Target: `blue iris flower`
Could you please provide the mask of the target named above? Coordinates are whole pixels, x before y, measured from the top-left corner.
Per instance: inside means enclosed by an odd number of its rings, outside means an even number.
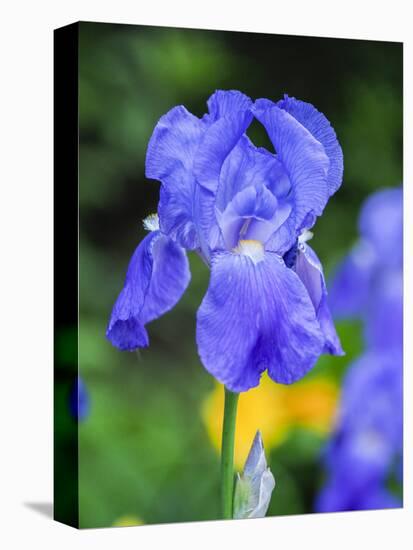
[[[341,185],[343,168],[342,151],[329,121],[310,104],[288,97],[276,103],[263,99],[254,102],[239,91],[216,91],[208,101],[208,113],[199,119],[181,106],[175,107],[160,119],[149,142],[146,160],[146,177],[161,181],[158,213],[144,222],[151,231],[132,256],[123,288],[114,306],[107,330],[107,338],[121,350],[132,350],[149,345],[145,325],[173,307],[186,289],[190,279],[186,251],[196,251],[212,271],[209,287],[197,314],[197,342],[199,354],[205,368],[229,389],[235,392],[245,391],[259,384],[261,374],[266,370],[271,378],[278,382],[288,384],[300,379],[315,363],[321,353],[343,354],[327,304],[327,292],[321,263],[307,242],[309,232],[331,196]],[[276,153],[255,146],[245,134],[254,117],[265,127]]]
[[[363,320],[367,351],[350,368],[345,376],[336,430],[325,452],[325,462],[328,473],[327,482],[318,497],[316,507],[319,511],[333,511],[399,507],[402,502],[385,488],[388,477],[392,472],[401,479],[399,466],[402,459],[403,435],[403,392],[402,388],[403,356],[402,230],[402,189],[385,189],[370,196],[363,206],[360,217],[360,239],[339,267],[332,283],[331,295],[333,311],[340,317],[357,317]]]

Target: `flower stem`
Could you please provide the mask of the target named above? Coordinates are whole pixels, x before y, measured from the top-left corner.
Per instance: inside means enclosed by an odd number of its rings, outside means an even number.
[[[221,453],[221,497],[222,515],[223,519],[232,519],[233,515],[233,498],[234,476],[234,446],[237,409],[239,394],[232,392],[225,388],[225,399]]]

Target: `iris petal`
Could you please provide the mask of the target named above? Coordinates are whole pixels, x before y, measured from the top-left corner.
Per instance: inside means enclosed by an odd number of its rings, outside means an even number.
[[[209,120],[217,120],[220,118],[234,115],[241,111],[247,111],[252,105],[252,100],[243,93],[236,90],[218,90],[213,94],[211,95],[207,102],[209,111],[209,114],[204,117]]]
[[[215,211],[216,194],[218,187],[222,168],[228,156],[245,132],[253,117],[250,108],[252,101],[246,96],[238,92],[217,91],[208,102],[210,113],[204,117],[202,121],[208,125],[199,146],[194,163],[194,174],[200,189],[195,189],[195,194],[198,198],[194,206],[194,215],[198,228],[198,235],[199,243],[205,257],[209,259],[210,251],[222,243],[220,233],[216,224]]]
[[[217,210],[216,215],[227,249],[231,249],[235,247],[240,239],[257,240],[265,244],[272,235],[285,221],[288,217],[291,211],[291,206],[287,203],[279,202],[269,189],[262,184],[255,187],[251,185],[243,189],[233,197],[232,201],[229,202],[224,212]]]
[[[233,91],[217,91],[208,101],[210,113],[201,120],[190,113],[182,106],[175,107],[160,119],[154,130],[148,146],[146,161],[146,177],[160,180],[162,184],[158,209],[161,230],[170,236],[182,246],[191,250],[199,248],[208,256],[205,243],[214,224],[213,196],[216,190],[220,171],[225,158],[245,131],[252,119],[249,108],[253,103],[246,95]],[[199,183],[204,187],[203,191],[198,190]]]
[[[278,382],[288,384],[300,379],[314,364],[322,350],[324,339],[315,316],[315,312],[304,286],[293,271],[286,268],[279,257],[271,253],[267,253],[255,261],[253,256],[225,252],[214,255],[209,288],[197,313],[197,340],[200,357],[206,369],[233,392],[245,391],[259,384],[261,373],[267,368],[271,378]]]
[[[122,350],[131,350],[148,346],[148,336],[144,325],[163,314],[170,309],[179,301],[189,282],[190,276],[188,261],[184,250],[168,237],[159,232],[155,231],[146,236],[134,252],[129,265],[124,286],[113,308],[106,334],[112,344]]]
[[[182,105],[172,109],[159,120],[149,141],[146,158],[146,177],[156,179],[162,182],[159,207],[160,228],[186,248],[193,249],[199,246],[196,229],[193,217],[193,207],[196,182],[193,173],[193,167],[194,157],[205,130],[204,123],[186,110]]]
[[[149,141],[146,158],[146,177],[154,179],[162,179],[168,176],[173,169],[179,164],[189,171],[192,167],[194,155],[199,144],[199,141],[203,134],[205,127],[202,121],[187,111],[185,107],[181,106],[177,106],[161,117],[157,124]]]
[[[322,265],[314,251],[309,245],[304,244],[299,247],[295,265],[295,271],[303,283],[306,288],[315,310],[320,326],[325,338],[325,351],[334,355],[344,355],[331,315],[327,301],[327,290]]]
[[[343,172],[343,155],[341,147],[337,139],[336,134],[325,115],[321,113],[311,104],[286,95],[283,100],[278,101],[276,105],[290,114],[301,124],[322,144],[330,162],[327,177],[327,182],[329,195],[332,195],[340,186],[342,182]]]
[[[291,187],[288,177],[282,165],[275,156],[264,149],[255,147],[250,141],[247,136],[243,135],[226,159],[222,167],[216,197],[217,217],[222,229],[223,218],[225,218],[225,224],[235,225],[238,230],[244,222],[238,214],[246,215],[234,207],[242,196],[243,200],[254,195],[264,198],[269,197],[275,197],[278,204],[273,216],[259,215],[260,220],[253,220],[249,227],[249,235],[243,238],[256,239],[266,243],[270,238],[272,243],[271,250],[277,252],[290,246],[295,238],[295,223],[291,216],[292,204],[288,197]],[[251,215],[258,215],[254,208],[248,208]],[[263,192],[263,187],[267,192]]]
[[[253,117],[251,111],[241,111],[233,115],[228,115],[221,118],[214,122],[206,131],[196,155],[196,159],[194,165],[194,172],[199,184],[214,193],[217,191],[221,170],[224,163],[228,155],[235,146],[248,127],[251,122]]]
[[[255,187],[266,186],[278,200],[282,200],[289,193],[291,186],[287,175],[282,165],[274,155],[262,148],[258,148],[253,145],[247,136],[243,135],[227,157],[221,171],[220,178],[220,183],[217,191],[216,200],[217,208],[219,208],[222,212],[237,193],[250,186]]]
[[[255,117],[264,125],[277,153],[277,159],[282,163],[291,183],[294,200],[294,211],[296,228],[300,227],[307,214],[312,211],[315,215],[321,215],[328,199],[327,175],[329,167],[329,160],[321,143],[317,141],[305,127],[296,120],[293,116],[266,100],[258,100],[253,109]]]

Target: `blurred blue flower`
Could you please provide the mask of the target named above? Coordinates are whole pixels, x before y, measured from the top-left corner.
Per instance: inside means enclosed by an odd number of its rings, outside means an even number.
[[[334,477],[323,489],[318,496],[315,509],[319,512],[331,512],[384,509],[397,508],[401,507],[401,503],[400,499],[391,493],[388,489],[383,486],[382,480],[378,479],[366,483],[358,484],[348,484],[342,479]]]
[[[196,251],[211,269],[210,285],[197,313],[197,345],[202,362],[210,373],[234,392],[245,391],[257,385],[265,369],[275,381],[288,384],[300,379],[314,364],[322,352],[343,354],[327,304],[327,293],[321,263],[307,243],[308,231],[322,212],[329,198],[341,185],[343,166],[342,151],[329,121],[310,104],[287,97],[277,103],[264,99],[254,102],[238,91],[216,91],[208,101],[208,113],[199,119],[181,106],[172,109],[160,119],[149,142],[146,160],[146,176],[161,182],[158,218],[152,217],[145,224],[152,231],[137,248],[130,263],[124,287],[114,307],[107,331],[108,339],[120,349],[131,350],[148,345],[148,336],[144,325],[174,307],[191,279],[184,249]],[[245,133],[254,117],[264,126],[276,150],[276,154],[254,146]]]
[[[335,318],[362,318],[365,322],[366,345],[386,349],[390,347],[401,348],[403,331],[402,327],[403,289],[402,269],[403,257],[403,196],[401,188],[385,189],[375,193],[368,198],[362,208],[359,221],[360,238],[349,254],[339,265],[331,283],[329,297],[331,309]]]
[[[73,384],[70,394],[70,398],[69,402],[70,410],[72,416],[75,420],[80,421],[84,420],[89,414],[90,410],[90,400],[89,393],[84,382],[80,376],[78,376]]]
[[[360,217],[360,240],[341,264],[333,281],[331,295],[334,311],[340,317],[360,317],[364,322],[364,331],[367,351],[351,365],[345,376],[336,430],[326,449],[324,459],[328,474],[327,482],[317,499],[316,508],[320,511],[332,511],[398,507],[402,502],[387,490],[386,485],[389,474],[393,472],[401,478],[399,465],[402,459],[403,435],[403,344],[402,203],[402,190],[398,188],[378,192],[368,198],[362,209]]]
[[[402,410],[402,356],[397,354],[380,352],[367,352],[351,366],[345,377],[336,431],[325,452],[325,463],[330,476],[318,499],[317,506],[318,511],[332,511],[366,509],[366,502],[377,504],[378,499],[370,500],[370,492],[386,496],[385,484],[390,471],[396,467],[396,459],[402,454],[403,423]],[[393,496],[388,502],[393,504],[399,501]]]

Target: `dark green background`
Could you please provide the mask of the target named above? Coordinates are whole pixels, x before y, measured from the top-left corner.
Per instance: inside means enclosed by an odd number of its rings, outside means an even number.
[[[208,284],[208,271],[198,258],[191,255],[192,282],[185,296],[173,311],[149,326],[150,348],[139,353],[120,353],[105,340],[105,327],[114,301],[121,288],[129,258],[144,234],[141,220],[157,208],[159,184],[144,179],[144,164],[147,142],[159,117],[178,103],[200,117],[206,110],[206,100],[215,89],[239,89],[253,98],[280,99],[284,93],[313,103],[332,122],[343,148],[345,168],[343,186],[331,200],[316,226],[312,243],[329,273],[357,236],[357,215],[363,199],[373,190],[402,183],[402,48],[400,44],[360,41],[84,23],[80,25],[79,71],[80,161],[80,372],[90,392],[91,414],[80,426],[79,442],[80,472],[80,526],[85,527],[108,526],[125,513],[137,515],[146,523],[212,519],[218,514],[219,458],[209,442],[199,411],[202,400],[214,383],[198,361],[195,339],[195,314]],[[303,431],[292,434],[284,445],[271,453],[270,462],[277,481],[269,515],[310,512],[323,473],[318,458],[323,441]],[[338,326],[348,356],[340,358],[323,357],[315,369],[339,378],[349,362],[362,348],[359,326],[349,323]],[[269,143],[257,123],[248,132],[257,144]]]

